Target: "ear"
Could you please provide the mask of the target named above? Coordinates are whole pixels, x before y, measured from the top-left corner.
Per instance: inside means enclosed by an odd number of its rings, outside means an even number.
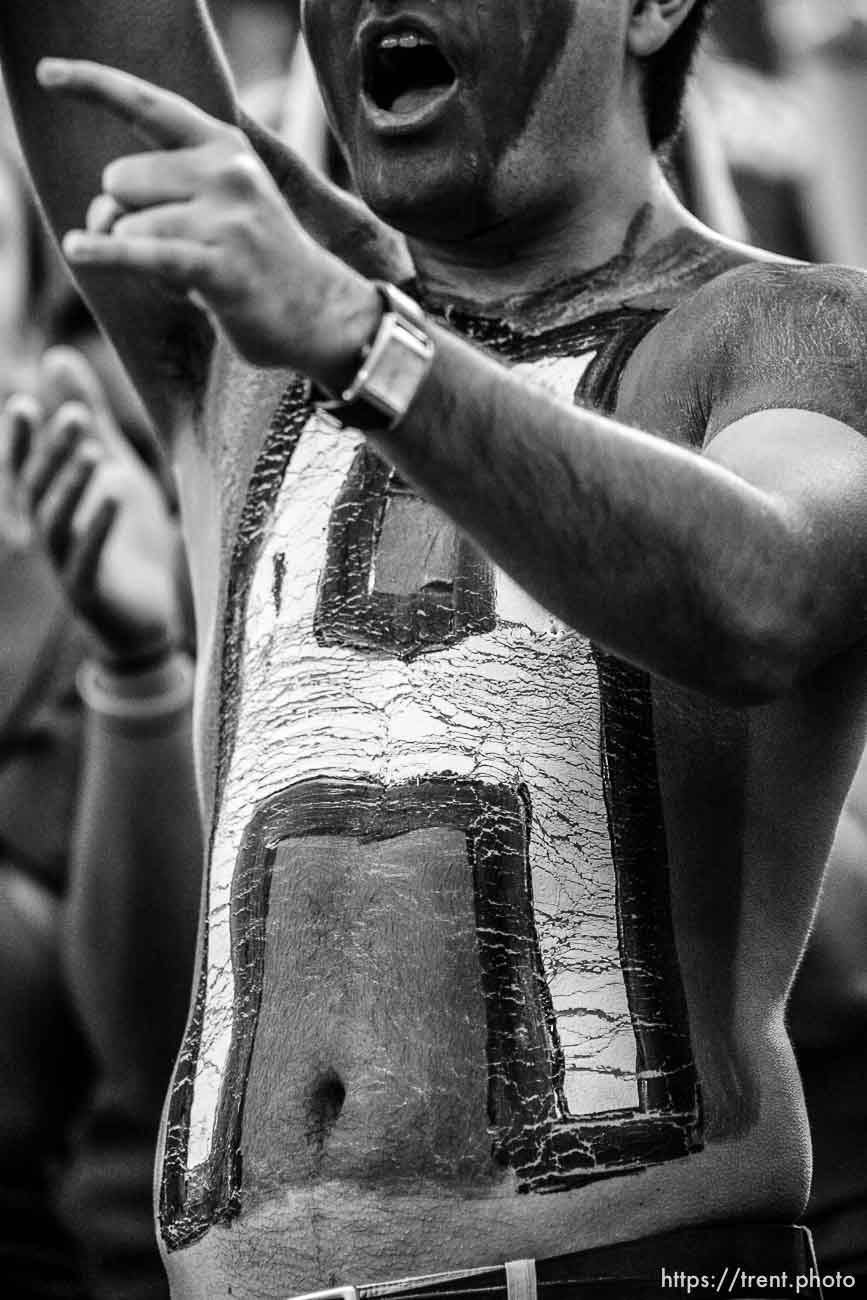
[[[683,23],[695,5],[696,0],[633,0],[627,38],[628,52],[638,59],[646,59],[659,51]]]

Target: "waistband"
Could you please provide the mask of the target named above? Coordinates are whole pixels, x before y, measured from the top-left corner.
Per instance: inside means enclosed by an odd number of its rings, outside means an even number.
[[[677,1300],[681,1297],[724,1296],[736,1300],[757,1295],[773,1300],[822,1300],[822,1290],[811,1236],[807,1228],[774,1224],[744,1223],[693,1227],[586,1251],[537,1260],[518,1260],[494,1266],[375,1283],[347,1285],[296,1297],[291,1300],[539,1300],[633,1300]]]

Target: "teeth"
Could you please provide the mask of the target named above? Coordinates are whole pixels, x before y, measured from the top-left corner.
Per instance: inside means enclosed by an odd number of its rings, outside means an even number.
[[[383,37],[380,43],[380,50],[392,50],[397,48],[408,49],[414,49],[423,46],[432,46],[433,42],[417,33],[407,32]]]

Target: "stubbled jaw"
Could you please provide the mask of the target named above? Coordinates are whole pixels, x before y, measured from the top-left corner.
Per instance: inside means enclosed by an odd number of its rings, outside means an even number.
[[[366,33],[362,48],[362,107],[369,126],[380,135],[409,134],[433,123],[447,107],[457,92],[459,83],[456,71],[432,35],[409,23],[393,23],[387,27],[378,26]]]

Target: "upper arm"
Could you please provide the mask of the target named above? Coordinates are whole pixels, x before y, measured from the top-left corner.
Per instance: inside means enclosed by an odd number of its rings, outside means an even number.
[[[843,268],[786,266],[740,274],[714,328],[713,362],[705,373],[703,401],[707,414],[703,453],[764,492],[787,522],[792,545],[787,577],[792,610],[802,629],[805,668],[822,660],[867,635],[867,310],[867,276]]]
[[[759,566],[774,566],[778,579],[773,596],[775,607],[788,613],[792,644],[798,647],[801,675],[867,635],[867,438],[850,426],[813,410],[779,408],[752,412],[724,428],[706,447],[705,455],[760,491],[781,526],[776,534],[780,555],[756,557]],[[774,618],[773,607],[760,612],[760,617]]]
[[[711,317],[711,343],[708,365],[700,370],[700,402],[705,414],[703,454],[763,492],[787,523],[794,543],[790,581],[795,589],[802,583],[803,618],[842,642],[867,631],[867,309],[867,276],[840,267],[753,267],[738,274],[723,291],[717,313]]]
[[[750,264],[713,281],[667,319],[642,362],[643,382],[632,382],[626,397],[642,428],[691,446],[761,492],[781,527],[774,532],[782,551],[753,570],[786,575],[778,604],[797,634],[803,669],[809,669],[867,634],[867,275],[848,268]],[[652,394],[640,397],[652,373],[656,378]]]
[[[104,165],[118,156],[142,151],[142,142],[127,125],[103,109],[43,92],[35,80],[35,64],[45,55],[85,58],[120,67],[186,96],[217,117],[234,122],[236,114],[234,92],[201,0],[145,0],[131,7],[127,0],[3,0],[0,10],[0,54],[21,142],[46,216],[56,235],[83,224],[89,202],[100,190]],[[166,432],[172,427],[179,402],[188,399],[202,370],[196,363],[208,338],[206,320],[188,301],[141,277],[89,270],[79,275],[80,287],[121,356],[157,427]]]

